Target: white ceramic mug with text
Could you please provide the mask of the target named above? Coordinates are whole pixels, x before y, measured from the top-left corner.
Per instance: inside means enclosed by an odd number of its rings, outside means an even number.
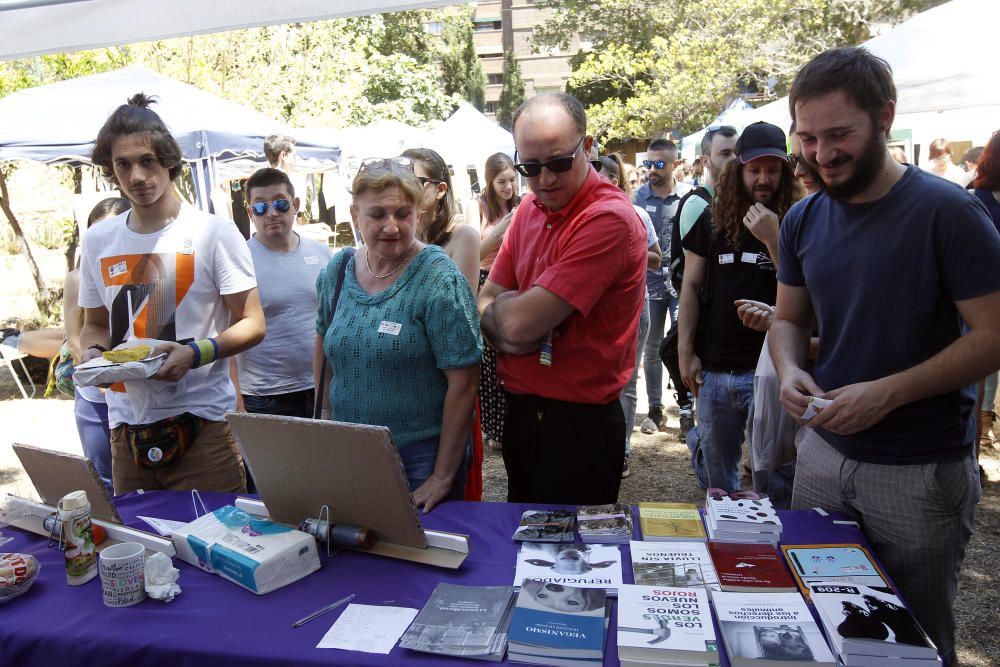
[[[127,607],[138,603],[146,598],[144,583],[144,545],[133,542],[127,542],[104,548],[99,555],[99,568],[104,604],[109,607]]]

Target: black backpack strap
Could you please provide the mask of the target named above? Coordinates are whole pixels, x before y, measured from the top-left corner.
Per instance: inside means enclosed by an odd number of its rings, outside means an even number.
[[[346,273],[348,262],[355,254],[355,247],[348,247],[340,252],[343,256],[343,260],[339,266],[335,288],[331,304],[330,320],[327,324],[328,329],[335,314]],[[314,394],[314,402],[313,419],[321,419],[323,400],[328,363],[325,353],[324,352],[322,368]]]
[[[706,188],[699,186],[684,195],[672,220],[671,231],[670,262],[668,266],[669,274],[672,285],[679,292],[683,278],[684,262],[684,253],[680,228],[681,213],[688,199],[695,195],[700,197],[710,204],[711,200],[711,195]]]

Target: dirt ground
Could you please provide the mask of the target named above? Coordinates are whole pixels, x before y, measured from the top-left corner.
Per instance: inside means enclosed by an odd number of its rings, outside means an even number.
[[[1000,575],[997,570],[996,556],[1000,551],[1000,450],[983,451],[982,462],[989,476],[976,517],[976,531],[969,545],[961,577],[961,587],[956,606],[959,628],[959,655],[962,665],[969,667],[1000,667]],[[11,449],[11,442],[22,442],[77,453],[81,451],[73,418],[73,401],[65,399],[21,399],[6,370],[0,370],[0,498],[5,493],[34,496],[33,490]],[[702,503],[703,495],[690,471],[687,448],[678,438],[679,430],[675,405],[666,409],[668,419],[662,432],[646,436],[634,429],[631,476],[622,483],[620,501],[630,503],[651,500]],[[504,501],[506,496],[506,478],[500,453],[486,451],[484,465],[484,501]],[[640,396],[639,422],[645,413],[644,397]]]

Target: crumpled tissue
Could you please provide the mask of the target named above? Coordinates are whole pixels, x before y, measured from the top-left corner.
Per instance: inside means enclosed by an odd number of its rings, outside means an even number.
[[[182,591],[177,582],[181,572],[173,566],[171,558],[165,554],[157,552],[145,559],[145,589],[149,597],[166,602],[172,601]]]

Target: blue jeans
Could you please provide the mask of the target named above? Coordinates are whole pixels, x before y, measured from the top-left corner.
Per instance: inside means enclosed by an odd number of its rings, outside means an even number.
[[[643,350],[649,327],[649,301],[647,298],[644,302],[639,324],[638,341],[633,372],[629,381],[624,388],[620,397],[621,404],[625,419],[625,457],[630,456],[630,443],[634,425],[637,401],[637,382],[639,365],[642,358]]]
[[[108,408],[106,403],[90,402],[83,398],[76,391],[74,411],[76,424],[82,445],[84,456],[92,461],[102,482],[112,496],[113,495],[112,472],[111,436],[108,417]]]
[[[982,408],[983,411],[993,411],[995,406],[998,383],[998,375],[1000,371],[996,371],[986,377],[984,393],[984,400]]]
[[[679,297],[672,297],[668,295],[663,299],[649,299],[649,329],[644,348],[643,361],[643,368],[648,401],[650,408],[656,407],[663,408],[662,389],[663,366],[659,353],[659,348],[664,335],[668,312],[672,323],[676,322],[679,304]]]
[[[433,473],[439,446],[439,437],[432,437],[398,449],[411,493],[425,482]],[[450,492],[444,500],[462,500],[464,496],[464,489],[472,444],[471,435],[466,446],[464,458],[455,475]]]
[[[689,446],[692,450],[692,462],[700,484],[731,491],[740,489],[739,467],[741,459],[742,445],[746,438],[747,421],[753,404],[753,371],[741,372],[729,372],[703,371],[703,381],[697,400],[699,423],[693,445],[689,433]]]

